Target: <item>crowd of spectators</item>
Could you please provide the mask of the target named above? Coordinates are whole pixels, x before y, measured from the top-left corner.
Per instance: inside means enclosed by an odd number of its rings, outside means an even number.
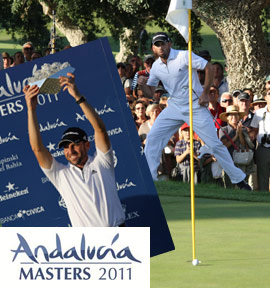
[[[51,48],[46,48],[43,52],[35,49],[33,43],[31,42],[27,42],[23,44],[22,49],[21,51],[17,51],[12,55],[11,55],[7,52],[2,52],[1,54],[3,61],[3,65],[0,66],[1,68],[2,66],[4,70],[5,69],[16,66],[20,64],[34,60],[41,57],[49,55],[51,52]],[[68,45],[67,46],[63,48],[65,49],[72,48],[70,47],[72,46]]]
[[[229,92],[228,82],[224,74],[224,69],[221,63],[213,62],[214,80],[209,92],[209,104],[208,109],[212,116],[220,140],[227,148],[236,166],[243,170],[246,174],[246,180],[254,190],[270,191],[269,181],[270,169],[270,75],[265,80],[265,91],[260,95],[254,95],[252,89],[248,87],[236,89]],[[167,100],[170,96],[160,82],[154,93],[152,95],[146,83],[151,71],[151,67],[156,58],[148,54],[143,61],[137,56],[132,55],[125,63],[118,63],[117,67],[138,132],[143,148],[147,139],[147,134],[158,116],[167,105]],[[190,142],[189,127],[186,122],[171,139],[163,151],[158,171],[160,180],[169,179],[186,182],[190,182]],[[205,145],[195,132],[193,136],[194,174],[195,183],[215,183],[226,188],[235,188],[226,174],[218,164],[210,148]],[[208,51],[204,50],[197,54],[211,62],[211,56]],[[198,76],[201,84],[204,85],[204,70],[198,70]]]

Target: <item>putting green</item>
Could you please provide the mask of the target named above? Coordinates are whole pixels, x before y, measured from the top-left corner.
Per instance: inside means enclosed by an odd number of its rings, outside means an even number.
[[[270,286],[270,247],[269,243],[270,231],[269,221],[270,215],[270,203],[258,203],[222,200],[206,199],[199,198],[195,200],[196,218],[196,256],[202,263],[198,266],[191,265],[192,255],[192,245],[190,211],[190,199],[186,197],[160,196],[161,203],[165,213],[176,249],[171,252],[151,258],[151,288],[196,288],[231,288],[252,287],[265,288]]]

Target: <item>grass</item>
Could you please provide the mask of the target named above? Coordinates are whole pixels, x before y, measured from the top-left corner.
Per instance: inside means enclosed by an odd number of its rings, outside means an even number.
[[[166,182],[158,182],[156,185],[164,212],[171,232],[176,249],[171,252],[151,258],[151,288],[194,288],[226,288],[257,287],[264,288],[269,287],[270,276],[269,272],[270,266],[270,249],[268,242],[270,231],[269,223],[270,214],[269,193],[257,198],[258,202],[251,202],[251,196],[257,201],[253,193],[230,189],[228,198],[234,198],[238,201],[214,199],[214,193],[219,198],[226,190],[213,185],[198,185],[195,189],[195,195],[200,195],[195,199],[196,221],[196,256],[202,263],[195,267],[191,265],[192,255],[191,226],[190,215],[190,200],[188,194],[188,185],[182,183]],[[236,197],[240,193],[242,197]],[[208,195],[213,199],[208,199]]]
[[[195,194],[197,198],[208,198],[228,200],[246,201],[253,202],[270,202],[270,193],[266,191],[265,192],[261,191],[251,191],[231,189],[225,189],[220,187],[213,184],[200,184],[195,186]],[[181,183],[181,185],[176,181],[170,181],[166,182],[156,182],[155,184],[160,196],[175,196],[190,197],[190,187],[189,183]]]
[[[21,51],[22,47],[19,43],[13,40],[10,35],[7,34],[5,30],[0,30],[0,51],[3,52],[8,52],[11,56],[17,51]]]

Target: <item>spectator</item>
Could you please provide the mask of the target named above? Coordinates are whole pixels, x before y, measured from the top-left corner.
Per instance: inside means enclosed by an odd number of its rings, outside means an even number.
[[[199,151],[199,157],[198,155],[199,160],[200,170],[200,179],[202,183],[212,183],[217,184],[223,187],[224,187],[224,184],[222,178],[223,173],[223,169],[221,167],[218,163],[215,157],[214,157],[212,149],[210,149],[201,139],[201,145],[202,145]]]
[[[219,137],[223,144],[227,147],[233,159],[233,154],[234,150],[245,149],[249,149],[246,144],[246,142],[242,132],[243,128],[242,123],[239,121],[245,116],[245,112],[240,112],[238,106],[232,105],[227,107],[225,112],[220,115],[221,120],[228,123],[227,126],[221,128],[219,132]],[[234,164],[238,167],[244,172],[246,173],[246,181],[249,176],[254,170],[254,163],[252,160],[249,164],[245,165]],[[226,188],[233,187],[226,173],[224,181]]]
[[[254,115],[254,113],[252,113],[250,109],[250,105],[251,103],[249,94],[248,94],[244,92],[240,94],[239,94],[237,98],[238,100],[239,112],[244,112],[245,114],[241,121],[244,127],[250,127],[250,124]]]
[[[137,100],[134,104],[134,118],[137,130],[139,130],[140,126],[148,120],[147,116],[146,115],[146,108],[147,106],[145,102],[140,100]]]
[[[199,51],[198,55],[203,58],[209,62],[211,62],[212,57],[211,56],[208,50],[202,50],[200,51]]]
[[[255,112],[257,110],[265,107],[267,103],[264,97],[265,96],[254,95],[253,102],[251,103],[251,107],[254,111]],[[265,94],[266,96],[266,93]]]
[[[219,117],[222,112],[224,112],[223,109],[218,102],[219,94],[218,89],[216,86],[212,85],[211,87],[210,85],[209,96],[209,104],[208,108],[212,115],[214,120],[215,125],[217,132],[220,128],[220,127],[224,125],[224,124]]]
[[[13,66],[17,66],[17,65],[25,63],[24,62],[24,56],[22,52],[21,51],[17,51],[14,55],[14,57],[13,55],[14,61]]]
[[[156,119],[160,113],[161,111],[159,104],[151,104],[147,106],[146,112],[146,116],[149,117],[149,120],[148,120],[142,124],[141,125],[138,132],[142,143],[144,147],[145,144],[147,135],[152,127]]]
[[[132,83],[133,80],[133,68],[131,64],[129,63],[125,63],[126,69],[126,77],[128,80],[129,78]]]
[[[134,56],[131,56],[128,62],[128,63],[132,65],[132,73],[131,78],[134,78],[135,74],[140,70],[140,67],[142,67],[142,61],[140,57],[136,55],[132,55]]]
[[[250,97],[251,96],[247,93],[244,92],[238,95],[238,101],[239,111],[245,113],[244,117],[240,120],[242,123],[243,128],[242,130],[245,141],[251,150],[252,149],[254,153],[255,152],[256,140],[256,134],[255,130],[251,126],[251,122],[254,115],[254,114],[250,109],[251,102]],[[253,167],[254,173],[251,174],[248,179],[249,185],[254,189],[252,190],[257,190],[258,186],[257,181],[257,177],[256,168],[253,164]]]
[[[256,110],[250,126],[256,128],[258,145],[256,152],[257,173],[258,177],[258,184],[259,190],[269,191],[270,164],[270,91],[267,91],[265,98],[267,105],[263,108]]]
[[[187,123],[186,123],[181,126],[179,133],[181,133],[183,137],[183,139],[177,142],[175,147],[175,151],[176,161],[179,166],[181,173],[182,178],[181,176],[183,182],[190,182],[190,131],[189,127]],[[200,142],[194,139],[193,141],[194,157],[194,184],[198,183],[199,175],[199,165],[198,158],[199,150],[201,146]]]
[[[211,65],[213,65],[214,77],[213,83],[217,88],[218,86],[219,94],[220,95],[224,92],[228,91],[228,84],[225,77],[224,76],[224,70],[222,65],[218,62],[215,62]]]
[[[127,98],[128,101],[131,95],[131,84],[132,84],[130,80],[126,78],[126,67],[124,63],[120,62],[121,63],[117,63],[117,67],[118,71],[122,84],[123,87]]]
[[[163,86],[161,85],[160,85],[155,89],[153,99],[154,104],[155,103],[159,103],[160,99],[163,95],[164,94],[168,93],[167,92]]]
[[[237,100],[238,95],[242,93],[243,91],[239,89],[235,89],[235,91],[234,89],[232,93],[233,99],[233,105],[238,105],[238,98]]]
[[[146,56],[144,60],[144,70],[139,70],[141,71],[136,72],[135,76],[134,76],[131,88],[132,91],[133,89],[133,96],[135,96],[135,90],[138,84],[139,84],[138,81],[139,79],[144,78],[145,82],[144,80],[141,85],[147,85],[144,83],[146,83],[148,79],[150,74],[150,70],[155,60],[153,56],[149,55],[150,56]],[[152,95],[150,95],[149,97],[150,99]]]
[[[34,49],[32,42],[26,42],[23,46],[22,53],[23,51],[25,62],[31,61],[31,57],[33,53]]]
[[[44,51],[44,55],[46,56],[50,55],[51,49],[52,48],[47,47],[49,48],[45,48]]]
[[[9,54],[10,53],[4,52],[2,52],[3,64],[3,68],[6,69],[10,67],[11,67],[11,62],[12,64],[11,58]]]
[[[69,44],[67,45],[62,49],[65,50],[72,48],[73,47]]]
[[[31,60],[33,60],[43,57],[41,52],[39,51],[34,51],[31,57]]]
[[[162,110],[167,107],[168,103],[167,104],[168,100],[168,93],[166,93],[162,95],[160,99],[159,103],[162,109]]]
[[[224,109],[226,110],[226,106],[227,107],[231,105],[233,105],[233,99],[232,95],[228,92],[224,92],[224,94],[223,92],[220,98],[220,106]]]
[[[245,88],[244,87],[243,92],[248,94],[250,96],[250,100],[252,103],[254,95],[252,89],[250,88]]]
[[[266,91],[270,89],[270,75],[268,75],[265,80],[265,89]]]

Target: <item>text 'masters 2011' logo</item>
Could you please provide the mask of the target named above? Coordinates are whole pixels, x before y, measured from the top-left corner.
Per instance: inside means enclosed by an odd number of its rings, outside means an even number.
[[[20,269],[18,275],[20,281],[35,280],[108,280],[132,280],[133,264],[141,264],[141,260],[135,254],[130,247],[125,244],[127,242],[121,240],[120,233],[114,233],[110,239],[102,240],[103,244],[101,245],[93,243],[90,244],[83,232],[77,244],[67,244],[64,238],[55,232],[55,243],[52,245],[40,244],[36,245],[21,233],[17,233],[17,244],[16,248],[11,250],[12,254],[12,262],[19,262]]]

